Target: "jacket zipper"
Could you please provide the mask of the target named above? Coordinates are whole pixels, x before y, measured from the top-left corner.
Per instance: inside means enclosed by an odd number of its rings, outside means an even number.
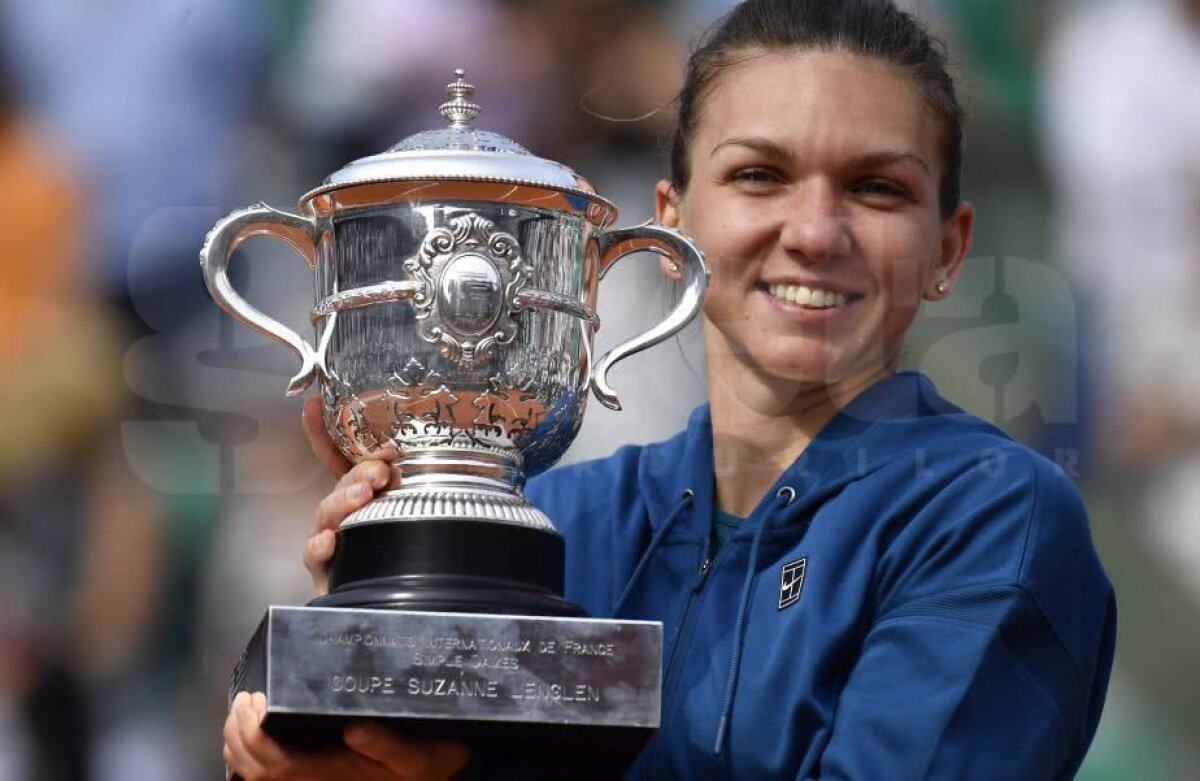
[[[683,655],[681,649],[689,643],[699,601],[699,595],[716,562],[726,551],[728,544],[715,557],[711,557],[711,541],[705,543],[704,557],[699,569],[698,576],[691,587],[684,615],[676,635],[676,639],[671,650],[663,681],[663,706],[671,706],[674,700],[674,683]]]
[[[661,701],[661,712],[663,719],[667,718],[674,706],[676,695],[674,684],[683,655],[680,648],[689,644],[697,611],[698,595],[714,565],[714,559],[711,555],[711,540],[705,543],[704,557],[699,569],[698,576],[691,587],[687,604],[668,657],[663,678]],[[663,747],[655,740],[647,767],[661,769]],[[720,550],[715,558],[719,558],[722,552]]]

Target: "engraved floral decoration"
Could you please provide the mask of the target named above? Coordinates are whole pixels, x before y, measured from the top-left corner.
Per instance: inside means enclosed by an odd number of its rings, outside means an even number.
[[[457,420],[457,408],[460,402],[458,394],[449,388],[440,374],[425,366],[414,357],[410,357],[404,366],[389,377],[385,391],[392,403],[396,439],[409,444],[439,445],[450,444],[460,429]]]
[[[473,421],[475,429],[479,433],[495,437],[504,437],[515,443],[523,443],[538,425],[545,413],[545,405],[539,396],[540,384],[530,376],[520,380],[510,377],[506,374],[489,378],[488,387],[477,395],[472,405],[477,411]]]
[[[512,343],[519,326],[515,316],[521,309],[519,297],[532,271],[522,258],[517,240],[510,234],[499,229],[490,221],[472,212],[450,219],[447,226],[435,228],[427,234],[418,253],[404,262],[405,268],[422,283],[422,290],[415,295],[413,302],[421,338],[437,346],[445,357],[465,366],[472,366],[490,357],[497,346]],[[454,263],[467,255],[483,258],[493,266],[502,292],[498,297],[494,320],[482,335],[464,332],[455,322],[450,313],[443,312],[440,293],[444,275]]]

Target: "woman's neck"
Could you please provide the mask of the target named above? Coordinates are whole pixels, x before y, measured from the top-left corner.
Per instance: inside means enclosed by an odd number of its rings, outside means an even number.
[[[783,472],[794,463],[826,424],[860,392],[892,372],[882,369],[827,385],[781,380],[738,366],[723,366],[724,360],[709,356],[709,391],[713,436],[716,501],[718,509],[742,517],[748,516]]]

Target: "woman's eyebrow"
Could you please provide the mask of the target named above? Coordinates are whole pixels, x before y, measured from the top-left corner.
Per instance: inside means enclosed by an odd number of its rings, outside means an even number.
[[[932,170],[928,163],[919,155],[909,152],[885,149],[865,154],[849,160],[849,167],[860,169],[878,168],[897,163],[908,162],[915,164],[932,177]],[[750,136],[752,137],[734,137],[723,140],[712,149],[710,157],[725,147],[738,146],[750,149],[772,159],[784,162],[792,162],[795,158],[791,151],[775,142],[763,137]]]
[[[901,162],[911,162],[923,169],[928,175],[932,176],[932,170],[923,158],[913,153],[893,150],[883,150],[872,152],[855,158],[850,161],[851,167],[862,169],[878,168]]]
[[[790,162],[793,158],[792,153],[784,147],[766,138],[760,137],[732,137],[724,140],[717,144],[710,153],[710,157],[715,155],[721,149],[728,146],[741,146],[760,153],[770,158],[784,162]]]

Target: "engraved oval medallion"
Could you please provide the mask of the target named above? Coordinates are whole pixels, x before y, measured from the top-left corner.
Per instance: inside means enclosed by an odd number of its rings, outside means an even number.
[[[489,259],[477,253],[462,253],[447,263],[441,275],[438,292],[438,309],[443,323],[461,334],[475,336],[483,334],[495,323],[501,312],[503,302],[501,274]]]

